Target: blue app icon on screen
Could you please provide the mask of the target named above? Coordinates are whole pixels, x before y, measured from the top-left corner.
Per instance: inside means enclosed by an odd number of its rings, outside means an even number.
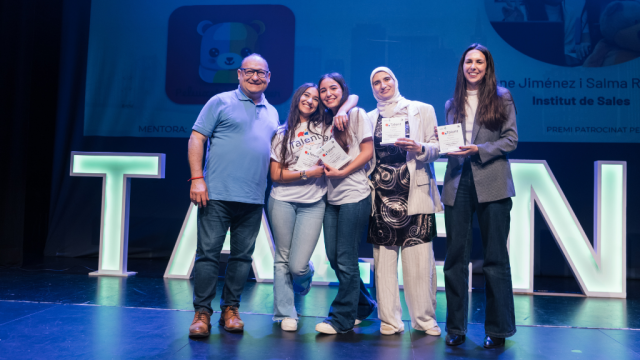
[[[169,17],[166,78],[165,90],[167,95],[173,102],[181,104],[204,104],[213,96],[219,93],[236,89],[238,85],[237,70],[240,66],[243,58],[253,53],[259,53],[267,60],[272,74],[271,81],[265,95],[270,103],[277,104],[285,102],[290,96],[293,90],[293,73],[295,34],[295,17],[290,9],[281,5],[201,5],[179,7]]]

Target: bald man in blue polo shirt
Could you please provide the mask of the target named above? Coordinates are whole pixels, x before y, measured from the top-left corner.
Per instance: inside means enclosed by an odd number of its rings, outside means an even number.
[[[270,155],[271,139],[279,123],[278,113],[274,107],[268,103],[263,94],[269,84],[271,75],[266,61],[258,53],[245,57],[238,72],[239,85],[238,89],[216,95],[207,102],[195,123],[189,142],[188,156],[192,179],[190,194],[191,201],[199,207],[197,218],[197,249],[194,270],[194,307],[196,312],[189,330],[190,337],[207,337],[210,332],[211,303],[215,296],[219,269],[219,259],[228,228],[231,233],[231,248],[220,305],[222,312],[219,324],[231,332],[242,332],[244,324],[239,315],[240,297],[251,267],[256,238],[260,228]],[[204,171],[201,166],[206,143],[208,145]]]

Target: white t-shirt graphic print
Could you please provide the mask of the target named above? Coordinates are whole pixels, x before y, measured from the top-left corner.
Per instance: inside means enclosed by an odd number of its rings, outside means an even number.
[[[340,178],[328,179],[327,183],[328,191],[327,200],[332,205],[340,205],[348,203],[356,203],[371,195],[371,192],[368,183],[368,179],[365,167],[364,167],[352,173],[346,178]],[[349,115],[349,128],[352,138],[348,153],[353,161],[360,153],[360,143],[365,139],[373,136],[373,130],[370,122],[367,117],[367,113],[362,109],[358,108],[354,108]]]
[[[327,190],[324,174],[321,178],[310,178],[306,181],[302,180],[284,184],[280,183],[274,181],[270,196],[280,201],[304,203],[312,203],[321,199],[326,194]],[[316,150],[322,146],[324,142],[329,140],[330,136],[330,128],[318,128],[309,129],[306,121],[298,125],[294,132],[294,139],[288,144],[287,157],[285,161],[288,170],[295,171],[294,168],[302,151]],[[285,132],[284,126],[280,126],[272,142],[271,157],[275,161],[280,162],[281,148]],[[276,179],[280,174],[275,174]]]

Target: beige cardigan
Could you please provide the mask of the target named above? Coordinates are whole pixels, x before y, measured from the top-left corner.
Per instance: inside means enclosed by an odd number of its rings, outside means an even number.
[[[410,175],[410,184],[408,200],[408,215],[437,213],[443,211],[443,207],[436,182],[433,162],[439,158],[439,144],[435,137],[434,128],[438,124],[433,106],[420,102],[412,101],[408,107],[410,134],[410,138],[425,147],[425,153],[407,152],[406,160]],[[376,109],[368,113],[368,118],[371,123],[372,129],[374,129],[380,112]],[[368,174],[371,174],[376,163],[375,152],[369,164]],[[375,197],[372,185],[372,204]]]

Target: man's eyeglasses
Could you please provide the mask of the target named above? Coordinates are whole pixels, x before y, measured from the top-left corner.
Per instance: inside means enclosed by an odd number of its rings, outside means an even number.
[[[240,70],[242,70],[247,77],[252,77],[256,74],[257,74],[259,78],[266,78],[266,77],[269,72],[269,71],[253,69],[249,68],[240,68]]]

